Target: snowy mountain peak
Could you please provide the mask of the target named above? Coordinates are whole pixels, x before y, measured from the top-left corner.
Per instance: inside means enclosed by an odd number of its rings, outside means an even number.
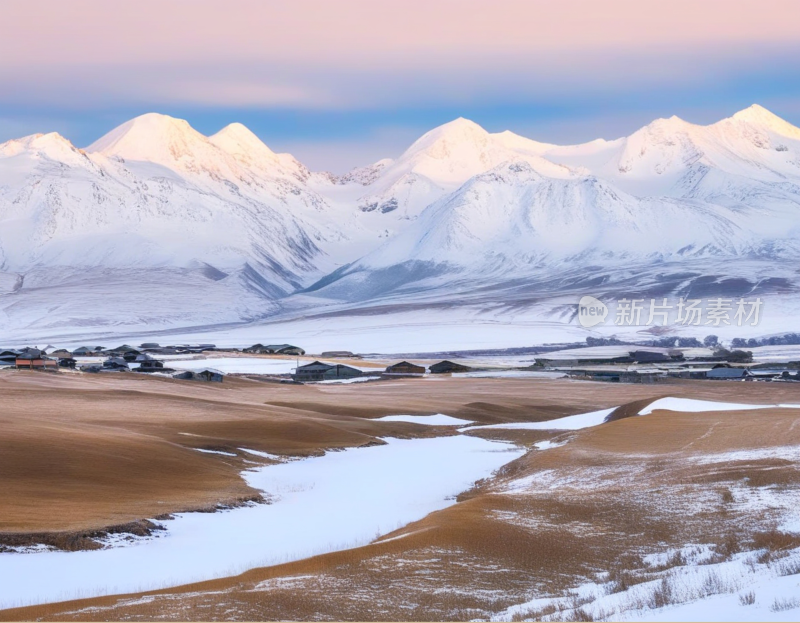
[[[800,139],[800,129],[781,118],[765,108],[757,104],[754,104],[749,107],[736,113],[732,117],[733,120],[739,121],[758,126],[784,136],[796,139]]]
[[[428,132],[411,145],[389,169],[392,174],[412,172],[426,177],[442,187],[460,185],[473,176],[487,171],[504,162],[525,159],[539,172],[557,177],[564,177],[572,174],[567,167],[554,164],[539,155],[543,145],[512,134],[491,134],[475,122],[460,117]]]
[[[12,139],[4,143],[0,144],[0,149],[17,152],[24,150],[42,151],[54,147],[66,147],[74,150],[74,147],[70,141],[56,132],[51,132],[45,134],[39,133],[22,137],[17,139]]]
[[[689,129],[694,125],[675,115],[668,118],[660,118],[656,119],[644,127],[639,131],[652,134],[661,134]]]
[[[23,154],[65,163],[86,165],[88,161],[83,151],[78,149],[67,139],[55,132],[44,134],[34,134],[0,144],[0,157],[11,157]]]
[[[273,163],[278,162],[277,155],[248,128],[240,123],[231,123],[209,138],[212,143],[238,160],[247,164],[257,164],[259,160],[266,159]]]
[[[195,154],[200,146],[207,142],[207,138],[192,128],[187,121],[156,113],[148,113],[132,119],[112,130],[85,149],[89,153],[100,153],[106,156],[117,156],[132,160],[141,160],[162,163],[173,162],[184,157],[190,157]]]
[[[458,149],[483,148],[488,145],[490,138],[489,133],[479,125],[463,117],[442,125],[428,132],[410,146],[403,156],[409,156],[422,152],[431,158],[440,159],[448,158]]]

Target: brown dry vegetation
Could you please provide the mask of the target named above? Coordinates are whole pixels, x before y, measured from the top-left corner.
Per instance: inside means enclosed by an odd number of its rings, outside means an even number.
[[[3,620],[215,619],[430,620],[481,618],[536,596],[557,595],[584,579],[606,578],[612,591],[635,583],[656,570],[644,568],[641,555],[690,543],[713,543],[720,558],[742,549],[763,549],[777,556],[795,542],[775,529],[776,516],[767,508],[754,513],[742,501],[748,490],[768,485],[796,496],[800,490],[799,466],[784,459],[765,457],[707,460],[717,453],[800,444],[800,410],[771,409],[755,411],[689,414],[660,411],[643,418],[624,418],[596,428],[568,433],[570,444],[545,451],[531,451],[464,495],[459,503],[389,535],[403,538],[246,573],[240,576],[134,596],[115,596],[1,612]],[[20,451],[14,456],[35,475],[18,466],[16,476],[25,482],[2,508],[3,520],[18,526],[46,525],[48,530],[152,517],[155,499],[176,508],[215,503],[247,493],[238,477],[242,459],[194,452],[188,446],[225,449],[248,447],[275,453],[304,453],[374,442],[377,435],[447,434],[446,429],[374,422],[368,418],[393,413],[443,413],[484,423],[545,419],[668,395],[753,403],[800,402],[800,388],[790,384],[688,382],[665,386],[610,385],[563,380],[483,379],[412,380],[333,386],[275,386],[239,380],[217,386],[117,376],[60,378],[21,373],[0,376],[0,389],[16,408],[1,415],[13,435],[0,441],[0,462],[26,432],[30,450],[44,452],[38,459]],[[57,479],[66,493],[48,501],[57,458],[76,464]],[[150,460],[181,463],[181,470],[149,470],[136,459],[144,451]],[[549,433],[505,430],[492,432],[527,444]],[[93,485],[98,463],[114,483],[115,492]],[[72,442],[70,435],[84,435],[93,442]],[[189,496],[181,497],[186,483],[196,483]],[[0,486],[6,487],[6,463],[2,463]],[[114,452],[97,452],[105,444],[114,444]]]

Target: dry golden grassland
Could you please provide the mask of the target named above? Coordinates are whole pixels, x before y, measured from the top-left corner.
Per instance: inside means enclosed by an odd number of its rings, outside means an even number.
[[[712,544],[718,557],[768,544],[768,552],[799,545],[775,529],[776,516],[768,509],[754,510],[742,501],[762,486],[795,494],[800,488],[798,465],[769,455],[770,448],[800,444],[800,409],[767,409],[755,411],[695,413],[656,412],[646,417],[627,417],[598,427],[565,433],[501,430],[479,433],[529,443],[549,437],[570,442],[545,451],[533,450],[459,497],[459,502],[364,547],[248,572],[239,576],[138,595],[107,597],[3,611],[0,619],[99,620],[319,619],[324,620],[456,620],[482,618],[539,595],[559,595],[579,583],[609,573],[608,581],[621,589],[655,573],[643,563],[643,555],[693,543]],[[744,403],[800,403],[800,388],[792,384],[689,382],[643,386],[559,380],[449,378],[319,386],[270,385],[241,379],[214,385],[121,375],[96,376],[13,373],[0,375],[4,435],[0,442],[0,488],[11,492],[0,509],[2,532],[75,531],[133,521],[165,512],[216,504],[254,494],[240,480],[241,458],[198,453],[191,447],[234,451],[242,446],[278,454],[307,454],[376,442],[378,436],[453,434],[451,429],[369,421],[381,415],[442,413],[482,423],[543,420],[629,403],[620,416],[638,412],[640,405],[665,395]],[[732,451],[750,451],[732,460],[721,454]]]

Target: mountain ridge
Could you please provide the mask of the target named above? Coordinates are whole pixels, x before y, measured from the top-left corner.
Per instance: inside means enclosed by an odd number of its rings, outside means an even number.
[[[194,305],[191,323],[236,323],[328,305],[375,303],[385,299],[413,301],[458,292],[471,280],[496,293],[506,284],[551,284],[542,290],[558,294],[558,277],[587,265],[600,266],[612,283],[636,264],[643,277],[662,264],[729,262],[729,268],[750,260],[776,264],[800,258],[800,129],[756,104],[710,125],[696,125],[675,117],[656,120],[625,137],[564,146],[538,142],[507,131],[492,133],[462,117],[427,132],[396,158],[382,160],[339,177],[310,171],[290,154],[277,154],[243,124],[231,123],[209,137],[198,132],[186,121],[152,112],[127,121],[82,150],[56,133],[32,135],[0,144],[0,272],[15,289],[0,293],[0,308],[10,327],[43,326],[180,326],[181,305]],[[140,282],[150,274],[165,311],[143,316],[138,309],[146,304]],[[117,306],[125,291],[135,292],[129,309]],[[744,293],[754,285],[745,279],[737,292]],[[48,291],[62,299],[48,307]],[[626,283],[635,288],[640,279],[633,274]],[[790,279],[789,290],[800,290]]]

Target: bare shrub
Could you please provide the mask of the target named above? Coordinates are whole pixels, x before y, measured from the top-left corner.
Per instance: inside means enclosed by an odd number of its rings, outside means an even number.
[[[630,572],[624,569],[614,568],[609,571],[609,583],[606,590],[608,594],[613,594],[623,592],[627,590],[633,585],[638,583],[635,576]]]
[[[730,504],[734,502],[734,498],[733,494],[728,487],[721,492],[721,496],[722,502],[726,504]]]
[[[668,560],[667,563],[668,567],[672,567],[683,566],[686,564],[686,558],[681,550],[677,550]]]
[[[777,569],[780,576],[785,576],[796,575],[800,574],[800,560],[795,559],[793,560],[784,562],[780,564]]]
[[[581,597],[577,592],[571,591],[570,592],[569,598],[568,602],[571,609],[576,610],[589,603],[593,601],[593,599],[589,597]]]
[[[549,604],[540,608],[527,610],[516,613],[510,618],[514,622],[519,622],[529,620],[539,620],[546,616],[552,615],[558,612],[558,608],[553,604]]]
[[[702,591],[705,596],[716,595],[724,593],[730,593],[735,591],[736,587],[730,583],[724,580],[715,572],[711,572],[706,577],[703,583]]]
[[[750,591],[739,596],[739,601],[742,606],[751,605],[755,604],[755,599],[756,597],[754,591]]]
[[[721,543],[717,544],[715,553],[722,557],[723,560],[730,559],[733,555],[742,551],[741,543],[739,537],[735,534],[732,533],[727,535]]]
[[[800,599],[796,598],[792,598],[778,599],[776,597],[769,609],[773,612],[779,612],[791,610],[796,608],[800,608]]]
[[[755,549],[765,549],[773,552],[791,549],[800,546],[800,536],[776,530],[756,533],[753,537],[753,544]]]
[[[595,620],[592,614],[583,608],[579,608],[574,611],[571,620],[577,622],[591,622]]]
[[[654,591],[650,597],[650,607],[654,609],[664,607],[676,602],[672,585],[670,581],[667,577],[664,577],[658,587]]]

